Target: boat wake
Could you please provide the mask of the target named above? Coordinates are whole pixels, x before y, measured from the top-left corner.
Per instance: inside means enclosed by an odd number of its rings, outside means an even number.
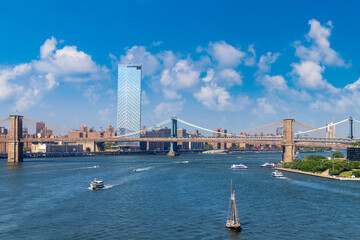
[[[186,164],[184,163],[189,163],[189,161],[177,161],[179,162],[175,162],[175,163]]]
[[[146,171],[150,169],[151,169],[151,167],[147,167],[145,168],[141,168],[135,169],[132,171],[137,172]]]
[[[89,169],[100,168],[100,166],[98,165],[93,165],[95,166],[83,167],[77,168],[67,169],[69,170],[84,169]]]
[[[99,189],[98,189],[95,191],[101,190],[108,189],[113,187],[117,185],[121,185],[119,184],[105,184],[103,188]],[[90,186],[89,188],[88,186],[87,189],[91,190]]]

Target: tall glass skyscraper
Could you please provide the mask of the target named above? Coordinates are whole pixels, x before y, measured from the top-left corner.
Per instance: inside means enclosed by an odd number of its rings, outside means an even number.
[[[141,127],[141,89],[142,69],[141,65],[137,65],[131,64],[132,65],[118,64],[118,92],[117,115],[117,132],[118,136],[135,132],[139,132]],[[139,146],[139,142],[121,142],[120,145]],[[140,137],[140,133],[127,135],[126,137]]]

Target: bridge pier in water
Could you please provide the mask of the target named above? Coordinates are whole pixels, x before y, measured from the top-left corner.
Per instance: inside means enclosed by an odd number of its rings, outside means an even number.
[[[171,138],[177,138],[177,120],[176,118],[172,118],[171,121]],[[180,154],[177,151],[177,142],[170,142],[170,150],[167,155],[168,156],[177,156]]]
[[[23,162],[23,142],[21,142],[22,134],[22,128],[23,116],[17,115],[11,115],[9,116],[10,124],[9,134],[8,151],[8,162]]]
[[[282,148],[283,152],[282,157],[283,162],[290,162],[294,160],[295,154],[294,132],[294,121],[296,120],[292,119],[288,118],[289,119],[283,119],[283,143]]]

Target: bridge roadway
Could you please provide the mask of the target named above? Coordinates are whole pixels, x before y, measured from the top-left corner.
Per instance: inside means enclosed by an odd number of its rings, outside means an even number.
[[[240,143],[270,145],[276,145],[280,146],[283,145],[283,136],[242,136],[240,137],[209,137],[187,138],[183,138],[179,137],[175,138],[125,138],[118,137],[102,138],[21,138],[20,142],[44,142],[48,143],[59,142],[117,142],[121,141],[126,142],[134,142],[138,141],[147,142],[201,142],[224,143]],[[325,138],[294,138],[294,142],[296,146],[309,146],[324,147],[345,148],[353,144],[356,140],[333,138],[335,139]],[[0,142],[9,142],[9,139],[3,138]]]

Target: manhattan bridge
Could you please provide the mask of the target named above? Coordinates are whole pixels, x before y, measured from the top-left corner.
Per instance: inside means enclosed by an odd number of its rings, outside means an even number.
[[[360,133],[355,132],[360,126],[355,127],[360,121],[351,117],[334,123],[330,123],[320,127],[312,127],[299,122],[292,118],[288,118],[272,123],[247,129],[243,129],[229,134],[223,133],[174,117],[145,129],[127,134],[118,136],[95,135],[88,138],[74,138],[66,134],[73,130],[45,123],[46,128],[58,133],[54,136],[34,137],[26,137],[22,132],[24,125],[28,128],[33,128],[39,122],[20,115],[11,115],[7,118],[0,120],[0,126],[9,126],[9,134],[0,138],[0,143],[7,143],[7,150],[8,162],[23,162],[23,146],[27,143],[55,143],[62,144],[75,143],[82,144],[96,153],[98,144],[108,142],[147,142],[170,142],[169,156],[173,156],[177,155],[177,142],[192,142],[231,143],[238,144],[242,143],[264,145],[279,146],[282,150],[282,157],[284,162],[288,162],[293,160],[295,155],[295,147],[306,147],[310,146],[319,147],[346,148],[352,146],[356,141],[355,134],[359,139]],[[201,135],[196,137],[178,137],[177,133],[178,125],[186,126],[209,133],[214,135],[206,136]],[[143,133],[156,128],[170,127],[171,131],[170,137],[144,137]]]

